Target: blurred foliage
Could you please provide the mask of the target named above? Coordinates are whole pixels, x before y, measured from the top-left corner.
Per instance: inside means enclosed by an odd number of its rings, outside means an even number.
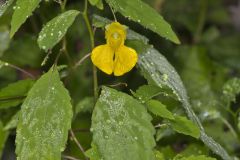
[[[143,0],[158,12],[170,24],[180,40],[181,44],[177,45],[144,28],[150,26],[137,24],[137,19],[133,17],[134,22],[118,13],[116,15],[118,21],[126,25],[134,31],[147,37],[151,45],[156,48],[155,54],[162,53],[178,72],[186,88],[193,109],[200,119],[207,134],[223,146],[229,154],[237,160],[240,159],[240,30],[240,2],[236,0],[154,0]],[[61,12],[61,8],[56,1],[45,1],[40,2],[41,7],[37,7],[33,15],[29,17],[16,33],[14,37],[10,40],[11,20],[14,10],[15,2],[11,1],[10,6],[4,13],[0,12],[0,109],[0,155],[3,160],[11,160],[16,158],[14,141],[16,134],[15,130],[20,106],[34,82],[26,79],[32,78],[21,70],[24,70],[37,79],[53,65],[58,57],[58,65],[69,65],[59,71],[61,79],[71,96],[74,114],[72,124],[72,130],[89,157],[95,159],[100,157],[96,146],[92,143],[91,120],[94,103],[93,93],[92,64],[89,58],[77,67],[73,68],[81,58],[91,51],[90,39],[87,27],[82,16],[77,16],[71,27],[70,26],[65,37],[66,41],[66,46],[69,56],[64,54],[58,55],[62,48],[61,42],[52,49],[45,52],[39,48],[37,41],[38,35],[44,26]],[[184,111],[175,94],[167,87],[160,88],[155,83],[148,84],[138,70],[141,66],[121,77],[108,76],[99,71],[98,76],[99,87],[105,85],[133,95],[141,104],[133,107],[141,107],[154,102],[164,107],[160,109],[153,106],[148,110],[153,118],[152,123],[156,129],[156,159],[197,160],[218,159],[222,159],[215,154],[199,140],[192,137],[199,137],[199,133],[192,122],[186,118]],[[89,12],[114,20],[112,13],[106,2],[101,0],[90,0]],[[134,32],[128,37],[127,44],[135,49],[140,53],[145,53],[151,46],[147,44],[147,40],[143,37],[136,40]],[[69,136],[66,148],[62,155],[66,160],[68,156],[84,159],[85,155],[80,151],[73,139]],[[84,10],[84,0],[68,0],[65,10]],[[104,32],[99,28],[95,28],[95,41],[96,45],[104,43]],[[165,115],[179,118],[172,123]],[[104,27],[99,21],[93,21],[95,27]],[[5,94],[10,97],[11,101],[5,101]],[[93,15],[90,14],[90,20],[94,20]],[[9,65],[3,65],[6,61]],[[174,129],[174,123],[178,123]],[[120,12],[126,13],[119,8]],[[45,64],[41,65],[45,59]],[[15,98],[20,96],[20,100]],[[95,115],[94,120],[98,120]]]

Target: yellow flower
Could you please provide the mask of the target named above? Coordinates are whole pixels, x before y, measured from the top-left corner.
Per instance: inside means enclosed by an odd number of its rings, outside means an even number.
[[[105,37],[107,44],[98,46],[94,48],[91,54],[91,59],[94,65],[107,74],[112,74],[113,72],[115,76],[120,76],[128,72],[136,65],[138,58],[137,54],[135,50],[124,45],[124,42],[126,38],[126,28],[118,22],[114,22],[106,26]]]

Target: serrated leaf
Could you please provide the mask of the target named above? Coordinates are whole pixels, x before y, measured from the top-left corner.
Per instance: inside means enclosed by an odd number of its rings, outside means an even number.
[[[166,106],[159,101],[155,100],[149,100],[146,104],[149,111],[150,111],[154,114],[163,118],[173,120],[174,118],[173,114],[168,110]]]
[[[222,157],[222,159],[227,160],[231,159],[231,158],[224,148],[205,133],[204,129],[199,119],[194,112],[190,104],[185,87],[184,86],[180,77],[174,68],[161,53],[148,44],[149,40],[145,37],[129,29],[127,35],[127,39],[132,41],[136,41],[140,42],[138,46],[133,46],[133,48],[137,50],[139,57],[138,66],[141,70],[143,75],[147,79],[149,84],[153,84],[159,87],[167,86],[172,89],[173,93],[177,96],[188,116],[193,122],[195,122],[200,129],[201,135],[200,133],[200,138],[213,152]],[[98,26],[104,25],[110,22],[108,19],[98,16],[94,16],[93,18],[95,22]],[[139,50],[138,48],[141,48],[142,45],[144,48]]]
[[[2,16],[7,9],[14,1],[15,0],[5,0],[5,1],[0,3],[0,18]]]
[[[67,31],[74,21],[76,17],[79,13],[79,11],[73,10],[69,10],[54,18],[45,25],[42,29],[39,35],[38,40],[38,44],[40,48],[45,50],[45,51],[52,48],[63,38]]]
[[[131,160],[137,160],[141,159],[148,160],[154,160],[154,153],[153,149],[155,145],[155,143],[153,135],[155,131],[151,123],[151,116],[147,112],[144,106],[132,97],[128,95],[106,87],[103,87],[101,95],[95,106],[93,113],[92,120],[93,144],[96,145],[98,152],[103,160],[125,160],[131,158]]]
[[[31,87],[33,86],[34,82],[33,80],[23,80],[10,84],[6,87],[0,90],[0,109],[2,109],[16,106],[22,103]]]
[[[68,131],[71,127],[72,111],[72,107],[70,102],[70,98],[68,92],[64,87],[60,80],[59,75],[56,69],[52,68],[37,81],[29,92],[27,97],[22,106],[20,114],[17,128],[16,143],[16,153],[19,160],[47,159],[52,160],[57,160],[61,159],[61,153],[64,149],[68,136]]]
[[[177,132],[182,134],[189,135],[195,138],[199,138],[200,135],[200,131],[198,127],[193,122],[189,120],[185,117],[179,116],[174,116],[174,120],[169,121],[171,122],[171,127]]]
[[[2,152],[4,148],[5,143],[8,137],[8,133],[9,134],[6,130],[5,132],[3,124],[0,120],[0,159],[2,156]]]
[[[236,98],[235,98],[239,93],[240,95],[240,79],[238,78],[235,78],[231,79],[224,84],[223,89],[223,97],[222,97],[224,101],[228,103],[233,102],[235,102]]]
[[[176,155],[178,156],[174,157],[174,160],[217,160],[215,158],[207,157],[204,155],[194,156],[194,155],[187,157],[181,157],[181,155]]]
[[[153,47],[149,46],[146,50],[140,53],[139,56],[138,66],[142,71],[142,73],[149,83],[154,84],[160,86],[158,87],[167,86],[172,89],[173,93],[177,96],[179,101],[180,101],[188,116],[200,129],[201,134],[200,135],[200,139],[215,153],[219,155],[225,160],[231,159],[227,152],[226,152],[224,148],[209,136],[205,133],[204,129],[199,119],[194,112],[188,98],[186,90],[179,75],[178,74],[171,64],[168,62],[166,58],[155,49]]]
[[[180,42],[176,35],[169,24],[163,19],[163,17],[152,8],[148,5],[140,0],[106,0],[106,1],[115,11],[120,12],[123,16],[127,17],[131,20],[137,22],[143,26],[155,32],[161,36],[174,42],[175,43],[179,44]]]
[[[13,14],[11,22],[11,26],[10,37],[14,37],[13,36],[15,33],[20,27],[27,19],[28,17],[32,15],[32,13],[37,7],[41,1],[42,0],[17,0],[16,5],[15,7],[14,5],[15,10]]]

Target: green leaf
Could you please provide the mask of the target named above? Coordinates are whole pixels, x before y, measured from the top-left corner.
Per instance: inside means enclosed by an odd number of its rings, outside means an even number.
[[[104,8],[104,6],[102,0],[99,0],[97,4],[96,5],[97,8],[101,10],[105,9]]]
[[[4,148],[5,143],[8,137],[8,132],[4,130],[4,128],[2,123],[0,120],[0,159],[2,156],[2,152]]]
[[[5,131],[13,129],[17,127],[19,117],[20,113],[20,111],[18,112],[14,115],[12,117],[10,121],[5,125],[4,129]]]
[[[9,32],[9,31],[7,27],[0,27],[0,57],[3,55],[4,51],[8,49],[10,41]]]
[[[6,1],[1,1],[0,6],[0,18],[2,16],[7,9],[14,1],[15,0],[4,0]]]
[[[164,156],[161,152],[157,151],[155,151],[155,158],[156,156],[155,160],[165,160]]]
[[[186,90],[180,77],[174,68],[160,52],[147,43],[150,41],[145,37],[129,29],[128,31],[127,38],[128,40],[141,42],[139,46],[132,47],[137,50],[139,56],[138,65],[139,69],[140,67],[141,72],[148,81],[148,83],[156,85],[161,88],[167,86],[172,90],[173,94],[175,94],[181,103],[189,118],[190,119],[197,124],[200,129],[201,134],[200,135],[200,139],[215,153],[222,157],[222,159],[227,160],[231,159],[231,158],[224,148],[205,133],[204,129],[199,119],[194,112],[188,98]],[[94,23],[92,24],[97,24],[99,27],[110,22],[108,19],[98,16],[94,16]],[[144,46],[144,48],[139,50],[140,46]]]
[[[32,13],[38,6],[41,1],[42,0],[17,0],[14,13],[13,14],[11,22],[11,26],[10,37],[13,37],[15,33],[26,20],[28,17],[32,15]]]
[[[106,0],[106,1],[115,11],[120,12],[123,16],[127,17],[131,20],[137,22],[143,26],[155,32],[161,36],[174,42],[175,43],[179,44],[180,42],[176,35],[169,24],[163,19],[163,17],[152,8],[140,0]]]
[[[0,90],[0,109],[12,107],[16,106],[22,103],[31,87],[33,86],[34,82],[33,80],[23,80],[10,84],[6,87]]]
[[[168,119],[173,120],[174,118],[173,114],[168,110],[166,106],[159,101],[155,100],[149,100],[146,104],[149,111],[150,111],[154,114],[163,118],[164,118]]]
[[[181,157],[181,155],[176,155],[178,156],[174,157],[174,160],[217,160],[215,158],[207,157],[204,155],[194,156],[194,155],[187,157]]]
[[[103,87],[101,95],[97,102],[93,112],[92,121],[92,126],[91,130],[93,133],[93,139],[92,143],[97,146],[98,152],[103,160],[125,160],[131,158],[131,160],[137,160],[141,159],[148,160],[154,160],[154,153],[153,149],[155,145],[154,136],[155,131],[151,123],[151,116],[147,112],[146,108],[135,99],[128,95],[106,87]]]
[[[97,149],[96,145],[92,145],[92,148],[91,148],[85,152],[86,156],[90,158],[90,160],[100,160],[101,159]]]
[[[144,103],[149,100],[156,96],[160,95],[161,94],[165,96],[170,96],[174,98],[176,98],[176,97],[172,92],[172,91],[167,88],[161,88],[156,85],[152,84],[148,84],[150,85],[144,85],[139,87],[136,91],[136,92],[135,94],[132,90],[132,94],[137,98],[143,103]]]
[[[240,94],[240,79],[238,78],[234,78],[232,79],[231,79],[224,84],[223,89],[223,100],[227,102],[228,103],[237,101],[236,100],[236,95]]]
[[[95,5],[100,1],[98,0],[88,0],[90,4],[94,6]]]
[[[94,98],[92,97],[85,97],[84,99],[77,103],[77,104],[75,108],[75,115],[79,114],[77,113],[91,112],[92,112],[92,111],[94,107]]]
[[[11,41],[11,43],[9,49],[5,51],[2,57],[2,60],[18,66],[28,66],[34,68],[39,68],[41,65],[42,60],[44,56],[44,55],[40,49],[39,48],[36,41],[36,37],[28,35],[22,35],[22,36]]]
[[[154,84],[159,86],[157,87],[167,86],[172,89],[173,92],[178,98],[186,112],[190,120],[197,124],[197,125],[200,129],[201,134],[200,135],[200,139],[215,153],[219,155],[225,160],[231,159],[227,152],[224,149],[224,148],[213,139],[205,133],[204,129],[199,119],[194,112],[188,98],[186,90],[180,77],[173,67],[162,54],[160,54],[157,50],[150,46],[149,46],[146,50],[139,54],[139,58],[138,65],[141,70],[143,74],[150,84]]]
[[[16,153],[19,160],[25,160],[40,159],[59,160],[61,157],[61,153],[64,149],[68,136],[68,131],[71,127],[72,111],[72,107],[70,101],[71,100],[67,91],[60,80],[59,75],[56,69],[52,68],[37,81],[29,92],[27,97],[22,106],[20,114],[17,128],[16,143]]]
[[[199,138],[200,134],[200,131],[198,127],[193,122],[189,120],[185,117],[179,116],[174,116],[174,120],[169,121],[171,122],[171,126],[176,132],[181,133],[187,135],[189,135],[196,138]]]
[[[42,29],[39,35],[38,39],[38,43],[40,48],[45,50],[45,51],[52,48],[63,38],[67,31],[74,21],[76,17],[79,13],[79,11],[73,10],[69,10],[54,18],[45,25]]]

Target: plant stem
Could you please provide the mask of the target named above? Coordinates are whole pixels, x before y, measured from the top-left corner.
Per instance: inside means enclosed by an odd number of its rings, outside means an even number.
[[[77,139],[72,129],[71,131],[70,129],[70,133],[72,138],[77,145],[78,147],[81,151],[85,157],[86,160],[88,160],[88,157],[85,155],[85,151],[80,143]]]
[[[91,48],[92,50],[94,47],[94,34],[91,26],[90,23],[87,13],[88,9],[88,0],[85,0],[85,6],[84,10],[82,14],[88,30],[90,36]],[[98,86],[97,73],[97,69],[93,64],[93,83],[94,95],[94,99],[95,103],[98,97]]]

